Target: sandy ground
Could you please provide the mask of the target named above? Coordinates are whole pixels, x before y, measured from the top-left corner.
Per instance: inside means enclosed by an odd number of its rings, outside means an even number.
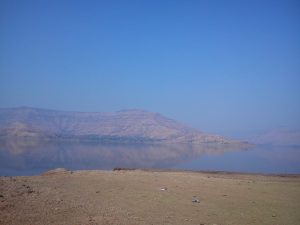
[[[182,225],[186,224],[225,225],[233,224],[240,225],[254,224],[265,225],[293,225],[300,224],[300,176],[288,177],[238,174],[159,171],[143,171],[139,170],[127,171],[76,171],[72,173],[63,171],[51,172],[45,175],[26,177],[0,177],[0,224],[44,224],[69,224],[124,224],[128,225],[139,224],[151,224],[156,225],[163,224]]]

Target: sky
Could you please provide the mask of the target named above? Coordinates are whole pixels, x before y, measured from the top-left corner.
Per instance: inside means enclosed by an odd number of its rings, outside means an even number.
[[[27,106],[62,110],[81,111],[116,111],[124,109],[142,109],[159,113],[206,132],[228,135],[237,135],[281,127],[300,129],[300,1],[296,0],[267,1],[193,0],[142,0],[110,1],[42,0],[32,1],[0,0],[0,107],[10,107]]]

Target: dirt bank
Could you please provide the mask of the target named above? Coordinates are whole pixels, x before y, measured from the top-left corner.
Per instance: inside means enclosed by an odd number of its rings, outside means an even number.
[[[292,225],[299,224],[300,218],[300,176],[288,177],[239,174],[213,173],[146,171],[137,170],[123,171],[80,171],[70,172],[61,170],[48,173],[40,176],[22,177],[0,177],[0,224],[74,224],[124,224],[128,225],[137,224],[176,224],[181,225],[185,224],[226,225],[232,224],[241,225],[253,224],[276,225]]]

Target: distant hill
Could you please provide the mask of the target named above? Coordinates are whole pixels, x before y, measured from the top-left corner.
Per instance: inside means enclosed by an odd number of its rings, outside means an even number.
[[[25,107],[17,108],[4,108],[0,109],[0,137],[5,138],[17,137],[30,138],[63,139],[70,139],[93,140],[109,142],[155,142],[178,143],[191,143],[195,144],[206,143],[229,144],[244,144],[241,142],[230,140],[218,135],[214,135],[206,134],[158,114],[141,110],[126,110],[108,113],[104,112],[71,112]]]
[[[296,130],[284,128],[280,128],[278,129],[274,129],[266,132],[261,135],[258,136],[251,139],[252,142],[258,144],[263,144],[280,145],[299,146],[300,146],[300,130]]]

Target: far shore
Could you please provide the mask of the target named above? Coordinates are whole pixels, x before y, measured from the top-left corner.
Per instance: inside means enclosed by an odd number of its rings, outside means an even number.
[[[259,176],[288,177],[299,177],[300,179],[300,173],[275,173],[249,172],[239,172],[233,171],[213,170],[195,170],[175,169],[163,169],[143,168],[127,168],[115,167],[117,168],[113,168],[112,171],[131,171],[136,170],[148,172],[176,172],[183,173],[181,172],[192,173],[212,174],[237,175],[246,175]]]
[[[186,224],[221,225],[259,224],[270,225],[278,224],[291,225],[298,224],[300,220],[300,174],[256,174],[215,171],[190,171],[116,168],[112,171],[91,170],[73,171],[68,171],[64,169],[57,169],[35,176],[0,177],[0,224],[91,224],[122,224],[126,225],[137,224],[174,224],[182,225]]]

